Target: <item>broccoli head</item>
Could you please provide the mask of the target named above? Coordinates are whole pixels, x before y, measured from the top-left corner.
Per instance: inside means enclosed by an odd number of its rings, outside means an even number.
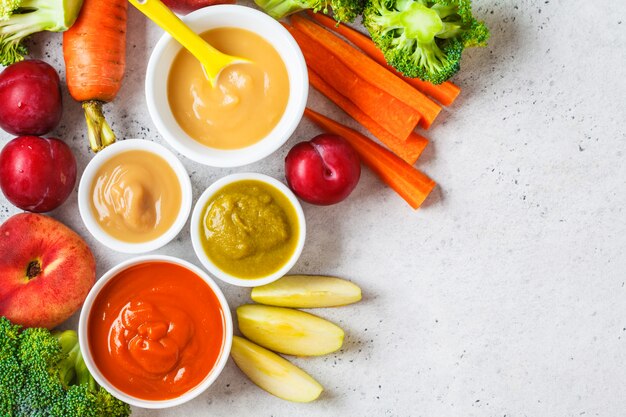
[[[438,85],[459,71],[462,52],[466,47],[484,46],[489,37],[489,32],[485,24],[476,20],[472,15],[471,0],[368,0],[363,15],[363,22],[377,46],[381,49],[388,63],[405,76],[422,79]]]
[[[44,31],[61,32],[70,28],[77,18],[84,0],[0,0],[0,64],[7,65],[23,60],[27,50],[22,42],[24,38],[34,33]]]
[[[339,22],[351,22],[362,12],[365,5],[365,0],[255,0],[255,2],[263,11],[276,19],[280,19],[284,17],[300,11],[310,9],[316,12],[321,11],[325,13],[329,12],[330,7],[333,12],[333,17]]]
[[[125,417],[130,415],[130,407],[117,399],[96,384],[86,367],[79,348],[78,339],[75,331],[51,333],[46,329],[32,328],[22,330],[20,326],[13,324],[3,316],[0,320],[0,415],[11,417],[28,417],[32,416],[51,417]]]

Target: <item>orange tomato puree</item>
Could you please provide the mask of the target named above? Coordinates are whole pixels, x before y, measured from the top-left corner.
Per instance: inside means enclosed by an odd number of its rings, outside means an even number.
[[[163,400],[177,397],[198,385],[211,371],[223,350],[225,326],[223,312],[216,295],[204,280],[191,271],[179,265],[156,261],[133,266],[121,272],[109,281],[95,299],[88,321],[88,339],[95,364],[109,382],[123,392],[134,397],[147,400]]]

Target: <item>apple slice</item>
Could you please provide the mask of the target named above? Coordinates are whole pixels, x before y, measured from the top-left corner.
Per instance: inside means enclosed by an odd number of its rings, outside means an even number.
[[[251,293],[252,299],[258,303],[283,307],[304,308],[333,307],[345,305],[361,301],[361,289],[353,283],[340,278],[325,276],[292,275],[284,277],[270,284],[254,288]]]
[[[278,397],[289,401],[300,402],[310,402],[318,398],[324,388],[318,382],[305,372],[282,357],[241,337],[233,336],[231,355],[235,363],[248,378],[261,388]]]
[[[341,348],[344,337],[344,331],[336,325],[326,320],[311,314],[297,310],[287,308],[250,304],[237,307],[237,313],[239,328],[243,335],[252,341],[262,346],[277,352],[300,356],[316,356],[331,353]]]

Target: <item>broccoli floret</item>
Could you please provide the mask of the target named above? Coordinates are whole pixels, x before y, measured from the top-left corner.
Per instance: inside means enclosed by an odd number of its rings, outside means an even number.
[[[5,416],[12,416],[13,410],[16,405],[15,400],[20,388],[23,384],[24,376],[21,371],[21,368],[17,353],[19,345],[19,326],[15,326],[7,320],[2,319],[0,322],[0,415]]]
[[[322,11],[327,14],[330,8],[332,8],[334,18],[339,22],[351,22],[362,12],[365,5],[365,0],[255,0],[255,3],[268,14],[276,19],[280,19],[284,17],[300,11],[310,9],[316,12]]]
[[[75,21],[82,6],[83,0],[0,0],[0,64],[7,65],[23,60],[28,49],[22,43],[24,38],[34,33],[44,31],[61,32],[69,29]]]
[[[363,22],[373,40],[382,51],[388,63],[404,75],[413,78],[417,77],[435,84],[440,84],[459,71],[462,52],[465,48],[475,46],[484,46],[489,37],[489,32],[485,24],[476,20],[472,15],[471,0],[368,0],[363,15]]]
[[[117,399],[97,385],[85,366],[75,331],[51,333],[46,329],[32,328],[21,330],[20,326],[14,325],[3,316],[0,320],[0,415],[11,417],[28,417],[32,416],[51,417],[125,417],[130,415],[130,407]]]
[[[365,5],[365,0],[330,0],[330,4],[333,12],[333,18],[338,22],[352,22],[359,15],[363,12]]]

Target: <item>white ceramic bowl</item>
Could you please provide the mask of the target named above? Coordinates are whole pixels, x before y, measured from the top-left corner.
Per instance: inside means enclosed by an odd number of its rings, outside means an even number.
[[[167,91],[169,72],[174,59],[182,47],[168,34],[163,35],[152,52],[147,69],[145,88],[149,112],[154,123],[161,134],[172,147],[190,159],[203,164],[215,167],[236,167],[252,163],[267,157],[287,141],[298,125],[302,117],[308,96],[308,77],[306,64],[300,49],[291,35],[279,22],[264,13],[249,7],[234,5],[217,5],[197,10],[182,18],[188,26],[197,33],[220,27],[232,27],[244,29],[254,32],[269,42],[279,54],[286,66],[289,78],[290,92],[285,112],[279,122],[267,136],[251,146],[234,150],[222,150],[208,147],[193,139],[180,127],[170,109]]]
[[[121,263],[111,269],[101,277],[90,291],[83,305],[80,315],[78,329],[79,343],[85,363],[89,371],[99,385],[103,387],[115,397],[131,405],[144,408],[155,409],[168,408],[182,404],[196,397],[206,390],[217,378],[223,369],[228,359],[232,343],[233,333],[233,327],[232,318],[228,304],[222,292],[215,282],[200,268],[186,261],[173,257],[161,255],[144,255]],[[121,272],[133,266],[147,262],[155,261],[166,262],[179,265],[186,268],[202,278],[215,294],[218,299],[224,315],[224,341],[221,352],[214,367],[204,379],[195,387],[176,398],[158,401],[141,399],[129,395],[121,391],[111,384],[101,373],[95,363],[89,347],[87,326],[94,300],[105,285],[113,278]]]
[[[256,173],[239,173],[223,177],[209,186],[199,198],[194,208],[191,219],[191,239],[194,250],[199,260],[210,273],[223,281],[234,285],[246,287],[253,287],[268,284],[284,276],[295,264],[302,252],[306,235],[305,217],[301,206],[297,198],[286,185],[272,177]],[[256,180],[267,184],[277,189],[288,199],[295,209],[298,221],[299,231],[298,241],[294,252],[284,266],[274,273],[263,277],[251,279],[240,278],[224,271],[214,264],[207,255],[202,245],[200,227],[203,211],[209,200],[221,189],[225,186],[242,180]]]
[[[192,199],[192,190],[190,178],[185,168],[176,155],[161,145],[151,141],[139,139],[129,139],[123,141],[119,141],[109,146],[97,153],[87,166],[80,180],[78,191],[78,203],[80,215],[89,232],[101,243],[111,249],[121,252],[134,254],[147,252],[158,249],[170,242],[183,228],[191,211]],[[181,188],[181,207],[173,224],[164,234],[152,240],[139,243],[131,243],[122,241],[111,236],[100,226],[95,217],[92,209],[91,196],[91,187],[97,173],[101,166],[112,157],[125,152],[137,150],[150,152],[159,156],[166,160],[175,172]]]

